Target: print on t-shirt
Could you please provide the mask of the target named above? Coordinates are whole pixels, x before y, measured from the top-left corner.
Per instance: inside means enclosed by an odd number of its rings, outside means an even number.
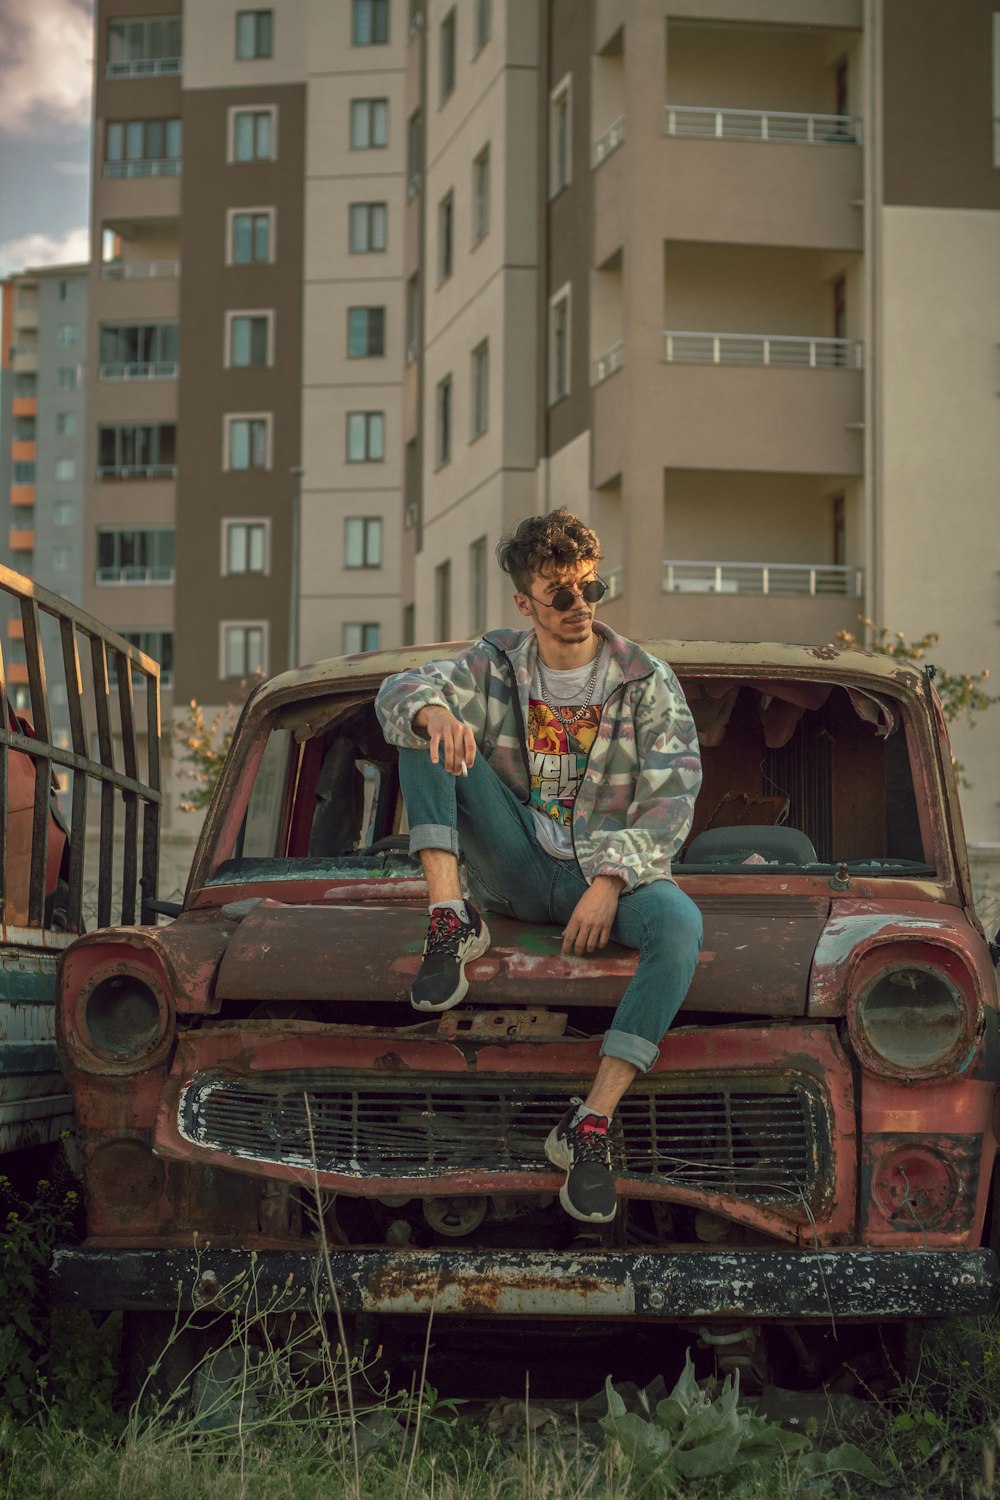
[[[540,813],[566,828],[571,827],[573,806],[590,749],[600,724],[601,706],[592,705],[569,727],[564,721],[578,713],[579,705],[564,705],[554,709],[542,700],[529,699],[527,735],[531,786],[529,804]]]

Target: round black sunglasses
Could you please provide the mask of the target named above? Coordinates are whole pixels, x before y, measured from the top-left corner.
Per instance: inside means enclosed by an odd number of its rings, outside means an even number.
[[[589,604],[598,603],[607,591],[608,585],[598,577],[584,583],[577,591],[564,586],[557,589],[550,600],[543,600],[532,594],[527,595],[536,602],[559,612],[565,612],[570,609],[578,596]]]

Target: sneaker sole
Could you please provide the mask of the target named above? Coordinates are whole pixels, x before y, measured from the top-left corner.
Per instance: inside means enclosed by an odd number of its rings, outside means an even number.
[[[552,1164],[568,1173],[572,1165],[570,1155],[565,1143],[559,1136],[556,1128],[553,1128],[546,1140],[544,1149],[546,1157]],[[617,1213],[617,1202],[610,1214],[594,1213],[587,1215],[573,1205],[568,1196],[566,1181],[560,1186],[559,1197],[560,1203],[566,1213],[578,1221],[586,1223],[608,1223],[613,1221]]]
[[[410,997],[411,1007],[418,1012],[438,1014],[452,1009],[464,999],[469,989],[469,983],[465,975],[465,966],[487,953],[492,939],[484,921],[479,936],[461,961],[459,983],[453,993],[446,1001],[436,1004],[429,1002],[419,1002]]]

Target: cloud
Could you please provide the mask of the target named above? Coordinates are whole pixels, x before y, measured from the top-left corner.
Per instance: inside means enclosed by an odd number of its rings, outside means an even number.
[[[0,0],[0,129],[24,135],[47,125],[87,125],[90,117],[92,81],[93,34],[92,5],[86,0]]]
[[[29,267],[33,268],[51,265],[87,262],[90,256],[90,237],[87,227],[77,227],[58,237],[38,233],[30,234],[0,244],[0,274],[7,275]]]

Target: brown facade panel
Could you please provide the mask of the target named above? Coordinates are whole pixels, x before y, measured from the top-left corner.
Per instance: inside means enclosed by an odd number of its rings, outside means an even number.
[[[568,394],[549,409],[543,451],[551,456],[588,428],[590,421],[590,270],[592,261],[593,177],[590,161],[590,107],[593,0],[550,0],[546,65],[543,70],[542,129],[547,138],[549,131],[551,91],[568,75],[571,80],[572,180],[548,202],[547,235],[545,345],[549,336],[548,300],[567,284],[571,287],[570,376]],[[547,156],[551,155],[552,142],[548,141]],[[547,390],[547,372],[541,388]],[[551,184],[551,169],[547,171],[547,181]]]
[[[222,621],[267,622],[266,672],[282,671],[287,664],[292,512],[297,481],[291,470],[300,464],[304,138],[305,91],[301,84],[267,88],[205,90],[185,94],[184,127],[188,139],[203,146],[185,162],[181,222],[180,360],[182,373],[178,416],[177,571],[181,607],[175,624],[175,680],[178,697],[212,703],[235,699],[240,683],[219,673],[220,631]],[[229,111],[243,106],[278,108],[278,157],[275,161],[227,162]],[[268,571],[224,576],[223,521],[259,519],[270,523]],[[239,209],[272,210],[275,252],[274,262],[226,264],[230,213]],[[234,367],[227,364],[227,312],[270,316],[269,363]],[[227,417],[268,418],[267,467],[227,468],[226,456]]]
[[[989,210],[1000,210],[1000,172],[993,166],[993,16],[998,7],[994,0],[884,0],[884,198],[885,204]]]

